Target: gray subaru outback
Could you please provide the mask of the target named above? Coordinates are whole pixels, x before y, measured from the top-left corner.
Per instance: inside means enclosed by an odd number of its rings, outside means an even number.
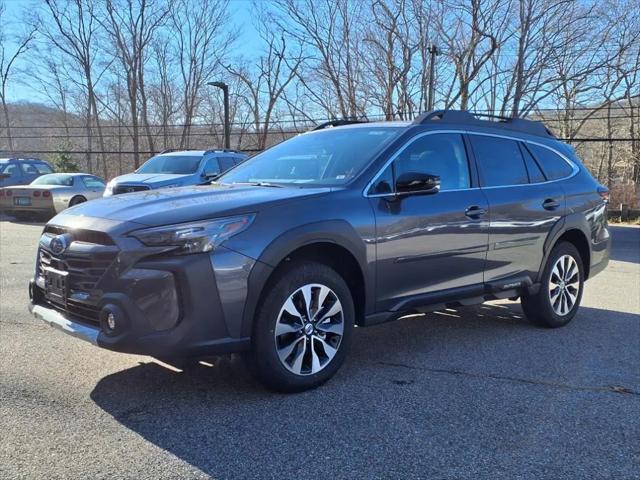
[[[516,119],[484,120],[467,112],[435,110],[411,122],[330,124],[283,142],[241,164],[210,185],[141,192],[96,200],[67,210],[47,223],[40,240],[35,272],[29,287],[32,314],[50,324],[105,349],[168,358],[200,357],[241,351],[251,371],[267,386],[281,391],[299,391],[320,385],[336,373],[346,357],[355,327],[390,321],[407,314],[504,298],[520,299],[525,313],[532,322],[548,327],[562,327],[577,315],[586,280],[605,268],[609,259],[610,238],[606,217],[608,191],[592,177],[570,147],[560,142],[540,123]]]

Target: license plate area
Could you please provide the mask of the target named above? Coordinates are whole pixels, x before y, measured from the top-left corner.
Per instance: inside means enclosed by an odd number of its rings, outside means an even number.
[[[68,280],[67,282],[68,272],[64,272],[50,268],[44,268],[45,292],[45,297],[49,300],[59,304],[65,304],[68,296]]]
[[[30,197],[14,197],[14,205],[19,206],[31,206],[32,202]]]

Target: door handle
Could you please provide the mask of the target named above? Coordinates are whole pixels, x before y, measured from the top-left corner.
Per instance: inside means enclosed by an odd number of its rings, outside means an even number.
[[[482,216],[486,214],[487,212],[486,210],[476,205],[468,207],[465,211],[465,215],[470,218],[477,218]]]
[[[554,199],[550,198],[544,201],[542,205],[544,209],[549,210],[553,210],[557,209],[560,205],[559,202]]]

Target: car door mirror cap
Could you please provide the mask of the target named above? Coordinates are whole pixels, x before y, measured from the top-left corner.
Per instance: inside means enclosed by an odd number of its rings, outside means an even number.
[[[432,194],[438,193],[440,190],[440,176],[418,172],[406,172],[399,176],[396,181],[395,190],[397,195]]]

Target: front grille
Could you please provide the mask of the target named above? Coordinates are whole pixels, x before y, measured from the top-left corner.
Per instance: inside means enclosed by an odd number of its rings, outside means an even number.
[[[67,297],[51,294],[46,299],[49,304],[56,309],[88,322],[95,323],[99,321],[99,309],[88,302],[92,292],[115,260],[119,251],[112,239],[104,232],[88,230],[77,230],[51,225],[46,225],[39,247],[36,270],[37,277],[41,278],[41,288],[45,288],[45,270],[49,268],[61,272],[66,272],[66,289]],[[69,240],[69,247],[62,254],[54,254],[48,246],[50,238],[64,234]]]
[[[56,270],[69,273],[68,280],[70,293],[77,291],[87,292],[91,291],[113,261],[115,257],[116,252],[97,253],[85,254],[72,254],[68,253],[58,256],[42,247],[39,253],[38,271],[39,275],[43,275],[43,267],[50,267]]]
[[[143,191],[150,190],[150,186],[140,185],[117,185],[113,187],[112,194],[116,195],[117,194],[130,193],[139,191]]]

